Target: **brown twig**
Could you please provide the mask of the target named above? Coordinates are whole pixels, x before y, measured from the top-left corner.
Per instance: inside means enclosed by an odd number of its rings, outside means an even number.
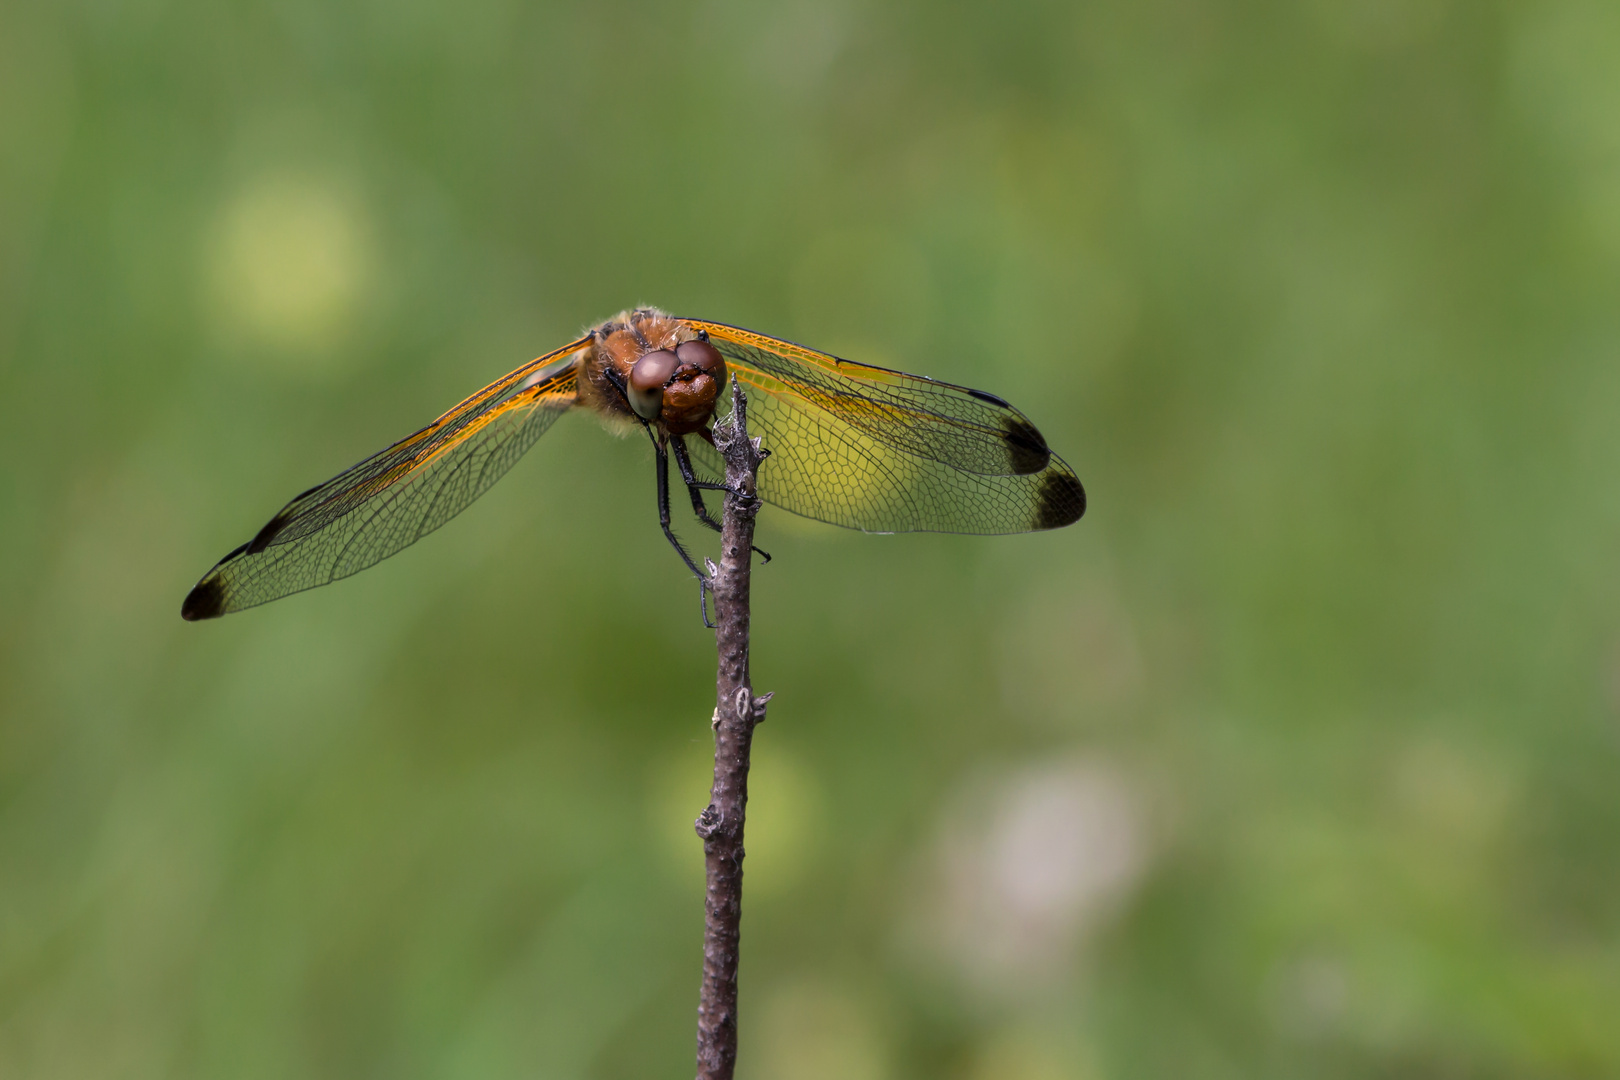
[[[767,452],[746,433],[746,399],[734,375],[732,382],[733,408],[729,416],[714,426],[714,444],[726,462],[726,486],[747,496],[727,494],[724,501],[721,564],[710,567],[717,626],[717,704],[712,721],[715,737],[715,760],[710,802],[694,825],[704,844],[707,883],[703,976],[698,1014],[697,1080],[732,1080],[737,1050],[737,972],[739,951],[744,827],[751,743],[754,727],[763,720],[770,694],[754,697],[749,672],[750,618],[750,576],[754,519],[760,504],[753,496],[757,469]]]

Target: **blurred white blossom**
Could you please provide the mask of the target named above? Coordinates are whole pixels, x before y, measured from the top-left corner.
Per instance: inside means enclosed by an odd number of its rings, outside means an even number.
[[[1122,906],[1142,876],[1148,857],[1138,798],[1129,782],[1113,767],[1097,761],[1037,765],[977,783],[952,805],[942,824],[923,925],[929,944],[975,989],[1016,996],[1028,987],[1048,984],[1068,974],[1086,937]]]

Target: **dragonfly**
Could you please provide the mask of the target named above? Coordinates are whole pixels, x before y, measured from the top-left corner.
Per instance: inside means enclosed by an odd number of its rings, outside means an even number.
[[[1087,494],[1076,475],[1023,413],[995,394],[848,360],[739,327],[642,308],[624,312],[481,389],[423,428],[292,499],[246,542],[225,555],[186,595],[180,613],[188,622],[216,618],[342,579],[380,562],[442,526],[490,488],[566,411],[592,411],[618,432],[645,431],[655,451],[658,516],[664,534],[702,586],[708,580],[671,528],[669,459],[673,457],[699,523],[717,532],[721,527],[706,507],[704,492],[729,492],[711,432],[728,374],[747,388],[749,427],[769,453],[757,471],[757,498],[811,519],[873,533],[924,531],[981,534],[1019,533],[1066,527],[1083,517]]]

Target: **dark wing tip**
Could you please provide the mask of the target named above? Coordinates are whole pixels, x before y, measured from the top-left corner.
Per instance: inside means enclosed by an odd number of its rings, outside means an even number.
[[[181,614],[186,621],[198,621],[222,616],[224,612],[225,595],[223,585],[217,577],[210,576],[197,584],[187,595],[182,605]]]
[[[1014,416],[1004,420],[1002,433],[1008,455],[1009,466],[1015,475],[1028,475],[1040,472],[1048,465],[1051,453],[1043,437],[1035,427],[1021,417]]]
[[[1074,523],[1082,517],[1086,508],[1086,497],[1084,489],[1077,477],[1065,468],[1054,471],[1042,481],[1038,496],[1038,508],[1034,529],[1041,530],[1060,528]]]
[[[277,515],[268,522],[242,550],[249,554],[260,553],[266,549],[289,520],[288,516],[285,512]]]

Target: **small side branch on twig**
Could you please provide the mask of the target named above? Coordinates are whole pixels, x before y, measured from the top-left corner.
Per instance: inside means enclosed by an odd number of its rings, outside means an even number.
[[[746,433],[746,396],[733,375],[731,414],[713,427],[714,444],[726,463],[725,485],[733,492],[724,498],[721,563],[710,570],[717,625],[717,705],[711,721],[716,743],[711,801],[694,823],[705,847],[706,877],[704,961],[697,1034],[697,1080],[732,1080],[737,1050],[737,974],[739,953],[744,826],[753,728],[763,721],[770,694],[753,696],[749,667],[750,627],[750,575],[754,520],[760,505],[755,495],[757,469],[768,452]]]

